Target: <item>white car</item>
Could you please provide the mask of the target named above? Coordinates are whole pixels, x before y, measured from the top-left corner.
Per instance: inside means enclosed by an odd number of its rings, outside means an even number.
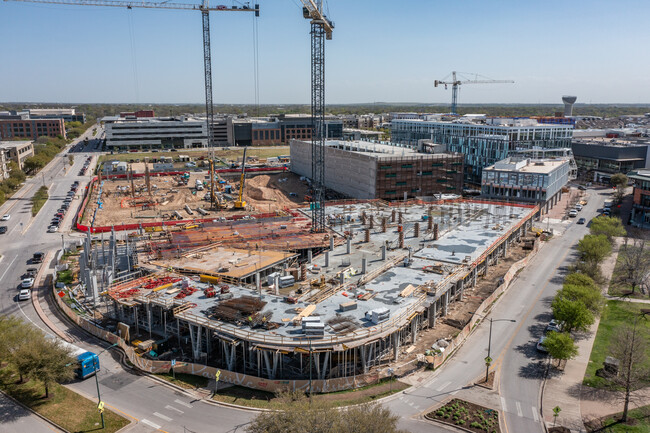
[[[6,221],[10,220],[11,216],[8,214],[4,214],[6,215],[3,215],[1,219],[2,221]]]
[[[58,231],[58,227],[54,225],[53,225],[49,227],[48,228],[47,232],[50,233],[54,233]]]
[[[29,277],[22,280],[21,285],[22,288],[24,289],[28,289],[34,286],[34,278]]]
[[[568,213],[568,216],[574,218],[572,217],[577,217],[577,211],[574,209],[572,210]]]
[[[24,289],[20,291],[18,296],[18,300],[22,301],[29,300],[30,298],[30,293],[31,293],[29,289]]]
[[[577,211],[581,211],[583,208],[581,204],[577,204],[576,203],[575,208]]]
[[[541,352],[545,353],[549,352],[548,351],[544,345],[544,343],[547,337],[546,336],[542,336],[538,341],[538,342],[536,345],[536,349]]]

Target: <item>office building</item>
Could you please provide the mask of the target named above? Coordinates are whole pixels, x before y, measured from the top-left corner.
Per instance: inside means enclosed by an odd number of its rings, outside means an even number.
[[[646,229],[650,227],[650,170],[637,170],[628,174],[629,179],[633,181],[633,203],[629,221],[628,222],[633,226]]]
[[[391,145],[357,141],[327,141],[325,152],[325,187],[356,199],[373,199],[400,200],[418,197],[429,197],[440,194],[462,194],[463,155],[449,153],[431,154],[421,153],[409,148]],[[311,179],[311,142],[302,140],[292,140],[291,145],[291,171]]]
[[[0,141],[0,151],[6,156],[5,160],[12,160],[17,163],[20,169],[23,170],[24,160],[35,155],[34,150],[33,141]]]
[[[572,145],[573,152],[578,168],[578,175],[580,179],[593,182],[608,183],[612,175],[618,173],[626,173],[639,169],[650,169],[650,141],[646,138],[594,138],[574,139]]]
[[[172,149],[207,148],[207,125],[205,121],[200,119],[182,117],[135,118],[137,119],[122,118],[118,116],[110,116],[102,119],[105,125],[106,133],[106,146],[110,149],[121,150]]]
[[[570,164],[568,160],[556,159],[544,159],[538,160],[510,157],[482,169],[481,193],[483,197],[518,202],[532,202],[540,205],[542,213],[546,213],[561,199],[562,189],[569,181]]]
[[[445,144],[450,152],[465,154],[465,182],[477,185],[481,183],[481,169],[508,157],[512,151],[534,147],[545,148],[570,148],[573,129],[572,125],[541,124],[532,119],[490,118],[479,120],[461,118],[456,121],[448,121],[409,119],[396,119],[391,122],[392,142],[415,147],[419,140],[431,140],[435,143]]]
[[[86,118],[85,113],[76,113],[76,109],[72,108],[59,108],[55,109],[29,109],[27,110],[31,119],[61,119],[65,122],[71,122],[75,121],[83,123],[82,124],[86,122]]]
[[[2,112],[0,115],[0,139],[28,138],[34,140],[41,136],[58,137],[66,138],[65,121],[61,118],[49,118],[39,119],[31,118],[28,112]]]

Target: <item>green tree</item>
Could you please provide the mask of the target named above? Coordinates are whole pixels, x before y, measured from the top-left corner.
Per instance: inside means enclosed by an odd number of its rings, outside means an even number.
[[[573,301],[581,301],[593,315],[599,315],[603,306],[603,297],[599,289],[589,288],[591,287],[569,284],[565,283],[562,289],[559,290],[556,296]]]
[[[592,219],[590,227],[590,233],[593,235],[605,235],[610,242],[615,237],[625,236],[626,232],[622,224],[621,219],[617,217],[600,216]]]
[[[15,366],[20,376],[20,381],[24,382],[24,377],[29,375],[31,364],[24,354],[33,353],[35,343],[44,339],[42,332],[20,320],[4,316],[2,319],[2,325],[0,325],[0,353],[4,360],[8,361]]]
[[[74,377],[75,360],[71,355],[70,350],[62,345],[58,340],[42,338],[35,340],[32,345],[24,350],[22,354],[27,371],[28,376],[43,383],[45,390],[45,398],[49,398],[49,389],[53,383],[59,383],[70,380]]]
[[[551,305],[554,318],[564,323],[564,330],[570,333],[574,330],[578,330],[585,331],[593,324],[595,319],[593,314],[588,309],[583,302],[568,299],[558,296],[553,301]]]
[[[577,272],[574,272],[569,274],[565,277],[564,284],[568,284],[587,287],[595,289],[598,289],[598,287],[593,279],[586,274]]]
[[[328,433],[332,432],[343,433],[397,433],[397,423],[398,417],[393,415],[387,408],[376,404],[369,404],[356,406],[343,410],[339,410],[319,401],[310,402],[303,394],[291,393],[283,395],[286,411],[261,412],[245,430],[249,433]]]
[[[625,174],[621,173],[618,173],[611,176],[610,183],[618,188],[622,188],[626,187],[628,182],[628,178]]]
[[[548,351],[551,356],[559,361],[562,360],[566,360],[574,358],[578,353],[578,348],[568,332],[564,332],[560,333],[556,332],[551,332],[545,337],[544,346]]]
[[[619,252],[617,265],[612,278],[614,284],[622,287],[631,289],[631,293],[634,294],[637,288],[646,285],[650,271],[650,252],[645,250],[646,239],[633,239],[631,243],[629,238],[626,238],[624,243]]]
[[[610,254],[612,246],[605,235],[600,234],[598,235],[585,235],[579,242],[577,248],[583,261],[585,261],[588,266],[597,266]]]

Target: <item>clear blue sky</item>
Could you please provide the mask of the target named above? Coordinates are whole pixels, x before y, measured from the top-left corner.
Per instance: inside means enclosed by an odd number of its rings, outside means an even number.
[[[650,103],[650,26],[650,2],[646,0],[424,0],[328,0],[329,14],[336,26],[333,40],[326,43],[326,98],[328,103],[404,102],[449,103],[451,90],[433,89],[433,80],[445,78],[452,70],[475,72],[496,79],[513,79],[516,84],[467,85],[460,90],[460,103],[559,103],[562,94],[574,94],[583,103]],[[200,103],[204,100],[201,19],[199,12],[0,2],[0,101]],[[308,103],[310,99],[309,60],[309,22],[303,19],[299,0],[260,0],[262,11],[258,19],[259,45],[259,94],[261,103]],[[215,13],[211,14],[214,96],[216,103],[254,103],[253,68],[253,13]]]

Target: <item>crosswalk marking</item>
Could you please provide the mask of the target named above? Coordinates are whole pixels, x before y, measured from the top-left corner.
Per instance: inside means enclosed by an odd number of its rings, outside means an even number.
[[[532,411],[534,420],[536,422],[540,421],[539,420],[537,412],[537,408],[536,407],[532,407]]]
[[[165,408],[165,409],[175,411],[181,414],[185,413],[181,410],[175,407],[170,405],[166,405]]]
[[[192,408],[192,405],[188,403],[182,401],[178,399],[177,398],[174,402],[186,407],[191,408]]]
[[[507,412],[506,401],[504,397],[501,397],[501,402],[503,411],[506,412]]]
[[[520,403],[521,402],[517,401],[516,404],[517,413],[519,417],[522,417],[523,415]]]
[[[447,387],[447,386],[451,384],[451,381],[447,382],[437,388],[436,387],[436,391],[441,391]]]
[[[141,422],[155,429],[160,429],[161,426],[154,423],[146,419],[142,419]]]
[[[168,422],[172,421],[172,418],[169,417],[160,413],[156,412],[155,412],[152,414]]]

